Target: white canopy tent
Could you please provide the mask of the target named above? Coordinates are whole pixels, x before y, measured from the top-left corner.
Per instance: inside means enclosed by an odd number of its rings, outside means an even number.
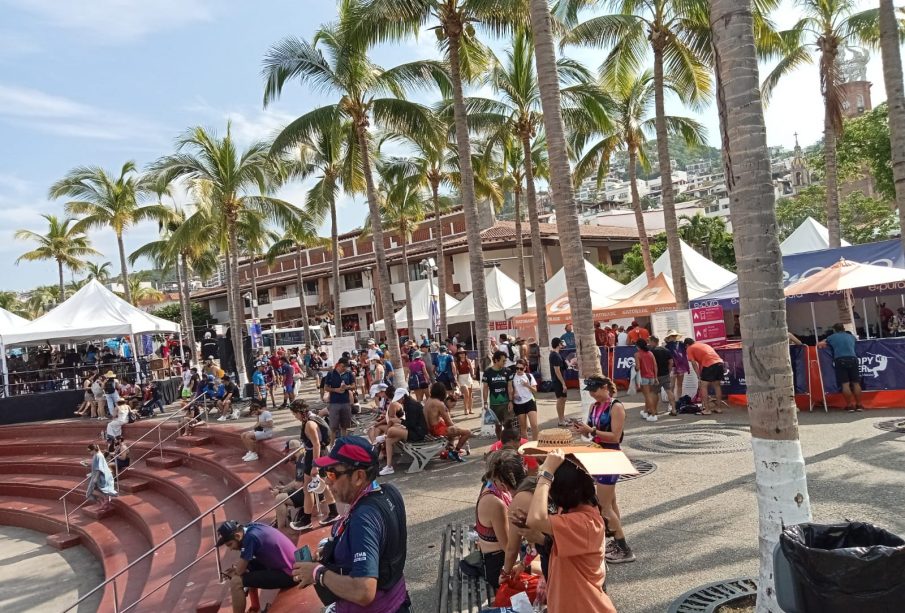
[[[614,293],[619,292],[625,286],[604,273],[589,261],[585,260],[585,269],[593,305],[595,308],[608,306],[616,302],[612,297]],[[567,294],[567,287],[565,269],[561,268],[545,283],[546,297],[548,306]],[[528,310],[536,310],[535,294],[528,297]],[[515,308],[518,308],[518,301],[516,297]]]
[[[789,255],[826,249],[830,248],[827,228],[815,220],[811,217],[807,217],[805,221],[788,236],[780,245],[782,255]],[[847,241],[841,240],[841,246],[851,246]]]
[[[19,330],[24,326],[30,323],[28,320],[4,309],[0,307],[0,337],[6,334],[14,333],[15,331]]]
[[[736,280],[736,275],[716,264],[697,252],[683,241],[680,241],[687,289],[689,299],[693,299],[709,293]],[[633,296],[648,286],[648,279],[644,273],[610,296],[615,302],[623,300]],[[667,250],[655,261],[653,267],[655,276],[663,273],[667,280],[672,283],[671,261]]]
[[[521,313],[519,295],[520,289],[518,283],[501,271],[498,267],[494,266],[486,271],[485,278],[489,321],[504,321]],[[447,309],[447,323],[452,324],[474,322],[475,313],[473,297],[470,293],[467,297],[453,307]],[[511,304],[513,297],[516,297],[515,306]],[[528,292],[529,298],[533,296],[532,292]]]
[[[432,281],[415,284],[414,291],[411,298],[411,302],[413,314],[413,326],[415,330],[426,330],[434,328],[433,323],[436,318],[435,302],[439,294],[437,286]],[[395,312],[394,316],[397,327],[405,328],[408,326],[406,308],[404,307]],[[446,298],[447,310],[459,304],[458,300],[447,294]],[[385,320],[379,320],[373,324],[376,331],[385,331]],[[413,336],[414,331],[409,329],[409,336]]]

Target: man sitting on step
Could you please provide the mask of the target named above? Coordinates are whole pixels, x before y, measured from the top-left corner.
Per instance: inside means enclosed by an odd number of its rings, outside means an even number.
[[[284,589],[294,587],[295,583],[292,576],[295,547],[292,541],[277,529],[267,525],[258,523],[240,524],[235,521],[229,520],[222,523],[218,529],[217,547],[225,545],[229,550],[240,551],[240,559],[222,573],[229,579],[233,613],[244,613],[246,604],[246,588],[251,601],[250,611],[260,611],[258,589]]]
[[[242,459],[247,462],[251,461],[255,461],[259,459],[257,451],[258,441],[269,439],[273,437],[273,418],[271,412],[266,410],[266,399],[253,398],[250,404],[250,415],[257,418],[254,430],[242,433],[241,439],[247,451],[245,455]]]

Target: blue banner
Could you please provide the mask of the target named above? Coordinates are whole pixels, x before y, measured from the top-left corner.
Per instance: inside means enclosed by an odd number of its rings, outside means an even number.
[[[614,358],[613,378],[616,380],[630,380],[634,366],[634,355],[637,349],[632,346],[618,346],[614,348],[613,360]]]
[[[609,352],[607,347],[599,347],[601,369],[604,375],[604,376],[608,376],[608,372]]]
[[[865,340],[856,342],[856,352],[860,365],[861,383],[863,391],[905,390],[905,338]],[[829,393],[841,393],[841,388],[836,380],[832,352],[828,349],[818,349],[819,363],[823,381],[824,390]]]
[[[722,389],[725,394],[746,394],[746,383],[742,349],[721,349],[717,351],[723,360],[725,368],[722,384]]]
[[[794,394],[809,394],[809,388],[808,359],[806,346],[802,345],[792,345],[790,348],[790,354],[793,376]]]
[[[891,240],[783,256],[784,286],[810,276],[839,261],[840,258],[859,263],[905,268],[905,259],[899,239]],[[737,281],[717,290],[689,302],[690,308],[713,306],[720,306],[725,309],[739,310]],[[870,295],[886,293],[900,293],[901,288],[878,288]],[[859,297],[863,292],[855,292]]]

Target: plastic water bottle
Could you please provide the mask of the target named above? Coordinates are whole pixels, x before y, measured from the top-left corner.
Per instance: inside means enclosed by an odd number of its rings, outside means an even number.
[[[535,613],[544,613],[546,610],[546,584],[544,578],[540,576],[537,587],[535,598],[533,604],[533,609]]]

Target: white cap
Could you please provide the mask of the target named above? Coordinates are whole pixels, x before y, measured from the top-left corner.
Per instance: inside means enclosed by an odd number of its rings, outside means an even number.
[[[404,397],[408,395],[409,391],[405,388],[400,387],[396,389],[393,398],[393,402],[397,402]]]
[[[388,385],[384,383],[376,383],[370,387],[369,392],[369,396],[374,397],[379,393],[388,389]]]

